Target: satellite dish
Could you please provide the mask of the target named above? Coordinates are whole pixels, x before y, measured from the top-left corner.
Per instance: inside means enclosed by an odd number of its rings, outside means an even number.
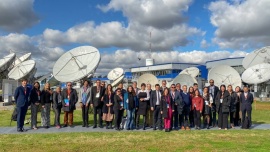
[[[219,86],[223,84],[227,86],[230,85],[232,85],[234,89],[237,86],[241,86],[242,83],[241,78],[239,74],[236,70],[231,67],[227,65],[220,65],[211,69],[208,75],[208,80],[212,79],[214,80],[216,85]]]
[[[112,70],[108,73],[108,76],[107,76],[109,80],[115,80],[121,76],[123,75],[124,71],[122,68],[116,68]]]
[[[138,84],[140,87],[142,83],[145,83],[147,86],[147,84],[151,84],[151,88],[154,89],[155,89],[155,85],[158,84],[159,81],[158,80],[156,76],[152,74],[148,73],[141,75],[138,79]]]
[[[243,74],[242,75],[242,80],[247,83],[250,84],[257,84],[268,81],[270,78],[270,72],[269,74],[270,68],[270,64],[266,63],[261,63],[263,64],[258,64],[251,67],[245,70]]]
[[[98,50],[94,47],[90,46],[82,46],[73,49],[67,52],[60,57],[56,62],[53,68],[53,74],[55,78],[56,79],[61,82],[70,82],[77,81],[85,77],[89,76],[90,73],[96,69],[99,64],[101,57],[100,59],[100,54]]]
[[[18,65],[18,64],[30,59],[31,57],[31,53],[26,53],[28,54],[25,54],[19,58],[15,60],[14,65],[14,66]]]
[[[260,49],[258,49],[252,52],[245,57],[242,62],[244,68],[247,69],[248,69],[248,68],[261,63],[269,63],[270,65],[270,46],[266,46],[268,47],[264,47]]]
[[[187,74],[191,76],[191,77],[195,77],[198,76],[200,71],[199,70],[197,67],[189,67],[191,68],[187,68],[181,71],[179,74]]]
[[[173,84],[175,84],[180,83],[183,87],[183,85],[187,85],[187,87],[189,87],[193,86],[194,83],[197,83],[196,79],[190,75],[188,74],[181,74],[176,77],[174,79],[172,83]]]
[[[118,78],[119,79],[114,80],[112,84],[111,83],[112,87],[113,87],[117,86],[124,78],[124,75],[123,75]]]
[[[28,60],[26,61],[25,61],[19,64],[15,67],[8,73],[8,77],[11,79],[18,80],[24,78],[28,78],[34,75],[36,71],[35,64],[36,64],[34,60]]]
[[[9,68],[10,66],[14,61],[16,56],[15,53],[11,53],[13,54],[10,54],[6,56],[2,59],[0,59],[0,72],[2,72]]]

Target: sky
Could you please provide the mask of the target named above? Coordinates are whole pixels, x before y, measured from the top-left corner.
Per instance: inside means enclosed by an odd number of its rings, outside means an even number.
[[[19,56],[29,52],[32,52],[32,57],[37,63],[37,75],[47,74],[52,71],[54,64],[59,57],[67,51],[79,46],[88,45],[96,47],[101,52],[101,61],[95,75],[106,75],[112,68],[121,67],[128,71],[130,67],[145,66],[145,59],[150,57],[154,58],[156,63],[180,62],[185,63],[195,63],[204,64],[206,61],[226,58],[246,56],[249,52],[262,47],[270,45],[270,0],[173,0],[67,0],[19,0],[0,0],[0,59],[11,52],[15,52]],[[152,48],[151,54],[149,48],[150,41]]]

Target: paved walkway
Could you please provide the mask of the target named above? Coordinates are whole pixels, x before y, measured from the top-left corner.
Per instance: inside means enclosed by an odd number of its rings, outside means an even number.
[[[93,129],[92,127],[87,128],[80,126],[74,126],[73,128],[69,127],[58,129],[57,129],[54,127],[52,127],[48,129],[42,128],[37,129],[39,130],[33,130],[29,128],[25,128],[26,130],[26,132],[21,133],[17,132],[17,131],[16,127],[0,127],[0,134],[22,134],[41,133],[52,133],[71,132],[119,132],[113,129],[108,129],[108,130],[104,128],[97,128]],[[251,129],[262,130],[269,130],[270,128],[270,124],[253,124],[251,128]],[[147,131],[153,131],[153,129],[151,128],[146,128],[146,130],[141,130],[143,129],[137,130],[132,130],[134,131],[138,131],[142,132]],[[227,131],[232,130],[240,130],[240,127],[235,127],[235,129],[230,129]],[[218,130],[217,126],[216,128],[212,128],[208,130],[217,130]],[[200,129],[202,130],[206,130],[208,129]],[[123,130],[121,131],[125,131],[127,130]],[[193,127],[192,130],[194,130]]]

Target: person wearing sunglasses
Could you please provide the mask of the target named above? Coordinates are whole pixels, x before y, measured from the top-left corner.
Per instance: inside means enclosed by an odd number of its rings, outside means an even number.
[[[171,126],[172,128],[173,126],[176,131],[179,127],[179,122],[182,126],[182,121],[178,121],[182,119],[179,118],[182,118],[183,107],[183,103],[182,98],[179,91],[176,90],[176,88],[175,84],[172,84],[170,89],[170,93],[172,100],[173,104],[174,103],[173,107],[174,105],[174,110],[175,110],[173,114],[173,116],[171,122]],[[171,127],[170,129],[172,129]]]
[[[209,93],[212,97],[215,102],[215,99],[217,95],[217,94],[219,91],[219,87],[218,87],[214,85],[214,81],[212,78],[210,81],[209,79],[210,86],[208,86],[208,89]],[[212,105],[210,117],[210,124],[212,124],[212,127],[216,127],[217,123],[216,116],[216,105],[214,101],[212,104]]]

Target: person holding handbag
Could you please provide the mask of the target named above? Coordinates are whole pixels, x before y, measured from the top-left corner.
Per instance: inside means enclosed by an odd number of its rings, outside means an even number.
[[[105,92],[104,99],[104,103],[102,111],[103,111],[103,121],[107,122],[106,123],[106,129],[112,129],[112,122],[114,117],[113,116],[113,112],[114,114],[113,109],[114,99],[114,95],[115,95],[112,89],[112,88],[111,84],[108,84]]]
[[[61,87],[57,86],[59,87],[56,87],[56,91],[54,92],[53,93],[53,107],[55,115],[54,124],[55,125],[57,129],[58,129],[62,128],[60,126],[60,117],[62,106],[62,102],[61,91]]]

